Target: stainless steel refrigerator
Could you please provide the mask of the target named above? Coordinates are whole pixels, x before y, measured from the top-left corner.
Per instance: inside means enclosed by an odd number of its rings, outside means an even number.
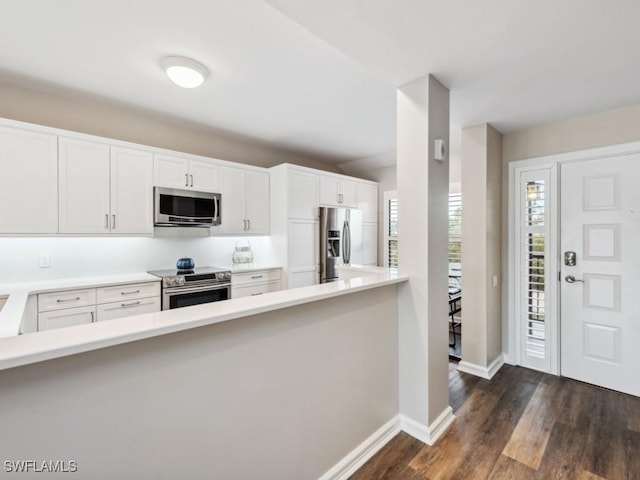
[[[338,280],[338,266],[345,264],[350,264],[352,260],[356,263],[362,263],[362,215],[361,211],[354,209],[320,207],[320,213],[319,243],[320,249],[319,255],[320,265],[320,283],[324,283]]]

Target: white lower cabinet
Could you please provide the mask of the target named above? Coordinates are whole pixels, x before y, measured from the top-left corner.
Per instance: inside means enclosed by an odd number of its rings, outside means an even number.
[[[91,323],[98,321],[110,320],[142,314],[156,312],[161,310],[160,295],[160,281],[153,281],[134,284],[124,284],[102,287],[50,292],[38,294],[38,331],[48,330]]]
[[[97,321],[103,321],[110,320],[137,315],[156,312],[161,310],[161,306],[160,297],[153,297],[144,299],[123,301],[97,305]]]
[[[290,271],[288,277],[288,289],[313,285],[317,284],[319,280],[319,273],[315,267],[311,269],[295,271]]]
[[[96,315],[96,306],[89,306],[87,307],[70,308],[40,313],[38,315],[38,331],[42,331],[91,323],[95,321]]]
[[[271,292],[277,291],[282,289],[281,269],[275,269],[261,270],[232,274],[232,286],[231,299],[237,298],[260,295]]]

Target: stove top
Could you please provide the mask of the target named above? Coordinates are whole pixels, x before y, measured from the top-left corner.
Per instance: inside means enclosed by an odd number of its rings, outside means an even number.
[[[177,287],[189,285],[204,285],[227,284],[231,279],[231,270],[213,267],[202,267],[189,270],[175,270],[177,269],[148,271],[147,273],[163,278],[163,287]]]
[[[189,270],[182,270],[174,269],[160,270],[148,271],[147,273],[160,277],[169,277],[182,276],[186,277],[196,275],[203,275],[219,273],[227,273],[231,270],[214,267],[199,267]]]

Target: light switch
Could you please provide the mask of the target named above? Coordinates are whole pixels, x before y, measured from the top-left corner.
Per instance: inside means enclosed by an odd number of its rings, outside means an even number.
[[[498,275],[496,274],[494,274],[492,278],[492,285],[494,288],[498,286]]]

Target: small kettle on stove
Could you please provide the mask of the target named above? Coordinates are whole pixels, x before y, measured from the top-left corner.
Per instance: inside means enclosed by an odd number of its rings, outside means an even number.
[[[178,270],[193,270],[195,266],[195,263],[193,259],[188,257],[183,257],[179,259],[178,260],[176,266]]]

